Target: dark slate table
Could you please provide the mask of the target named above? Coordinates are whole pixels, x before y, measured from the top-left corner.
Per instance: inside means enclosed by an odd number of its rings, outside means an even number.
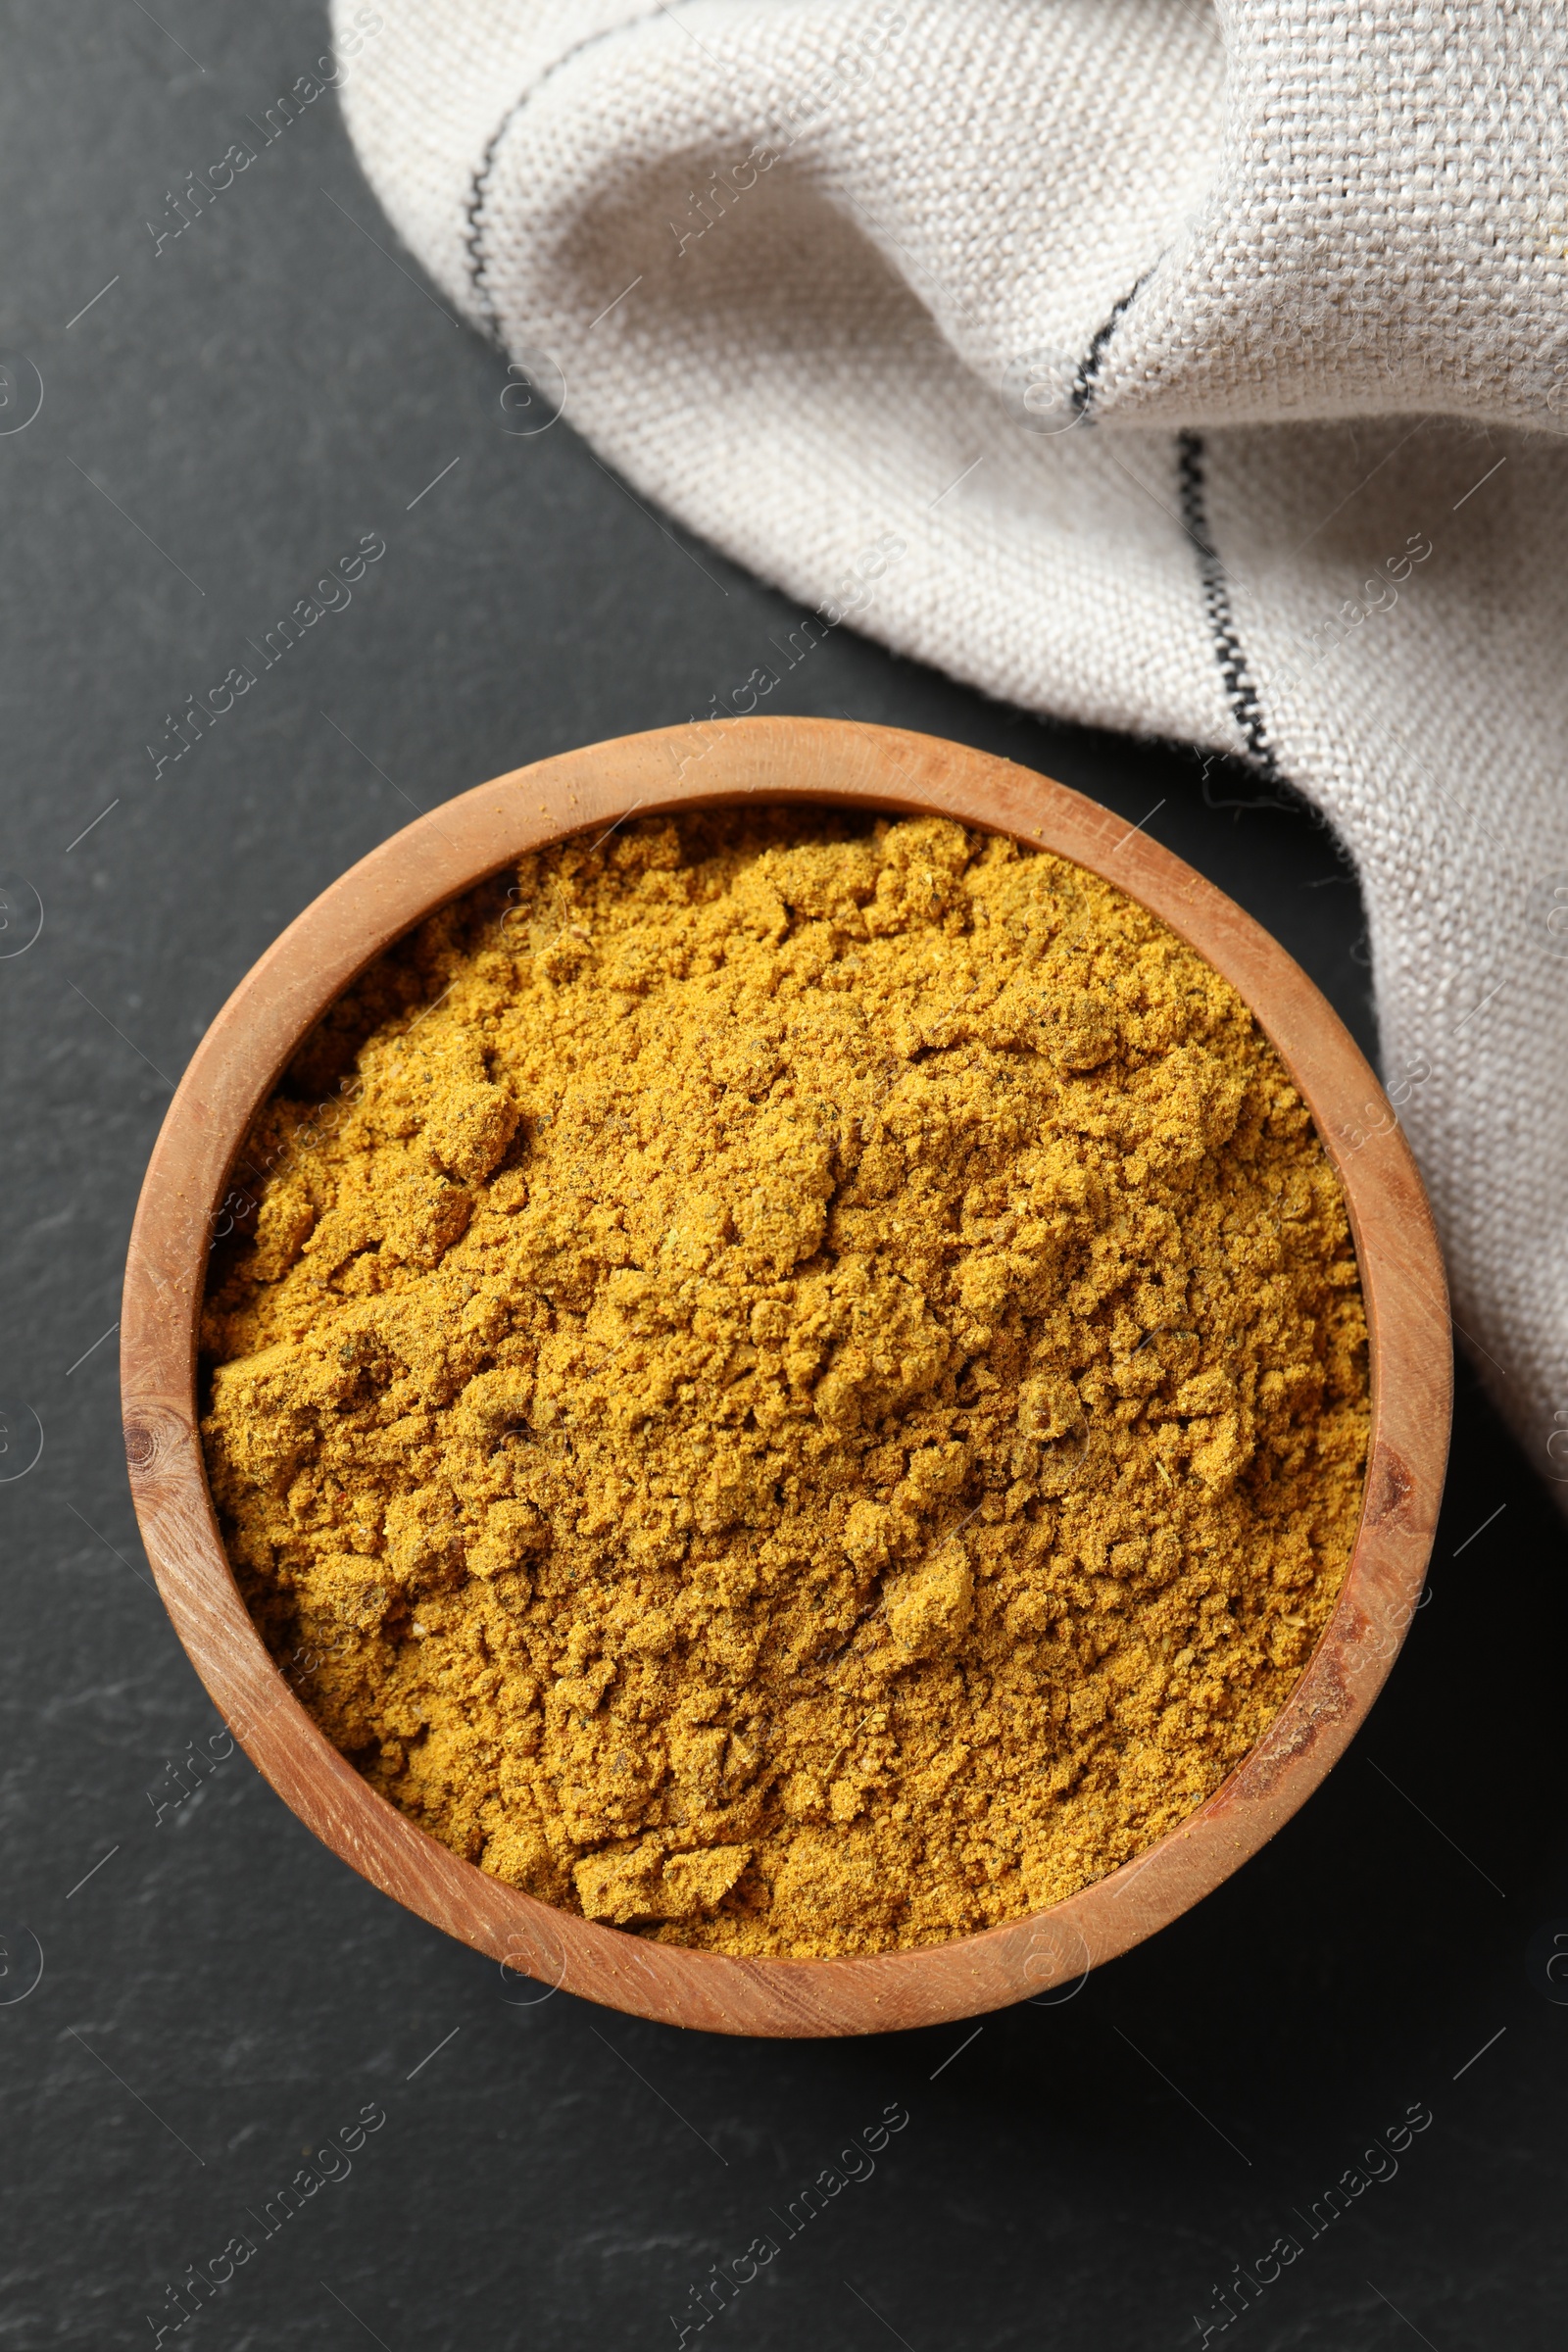
[[[330,99],[317,104],[177,240],[169,201],[326,47],[315,5],[52,5],[6,11],[0,497],[4,500],[4,1385],[15,1408],[3,1474],[3,2214],[0,2352],[171,2344],[271,2352],[674,2346],[694,2284],[768,2232],[782,2251],[698,2341],[762,2352],[1130,2352],[1218,2339],[1216,2292],[1291,2234],[1304,2249],[1231,2324],[1252,2351],[1547,2346],[1561,2340],[1563,2113],[1568,1916],[1562,1832],[1563,1529],[1466,1375],[1430,1598],[1364,1737],[1301,1817],[1202,1908],[1062,2000],[942,2031],[834,2046],[691,2038],[519,1984],[382,1898],[316,1843],[237,1753],[172,1805],[217,1720],[147,1580],[120,1453],[113,1329],[131,1207],[172,1082],[229,988],[297,908],[414,809],[558,748],[700,712],[800,616],[784,601],[652,521],[563,426],[531,440],[509,433],[500,363],[428,293],[363,184]],[[1370,1042],[1367,963],[1356,893],[1323,832],[1234,769],[1031,721],[838,632],[790,676],[780,706],[904,723],[1000,750],[1101,796],[1197,863],[1272,926]],[[386,557],[211,736],[169,763],[171,720],[365,532],[384,535]],[[770,2219],[892,2103],[909,2119],[863,2176],[787,2241]],[[263,2235],[269,2204],[312,2153],[366,2115],[382,2118],[300,2213]],[[245,2234],[258,2248],[210,2302],[180,2278]],[[1383,2158],[1365,2153],[1411,2110],[1431,2120]],[[1353,2167],[1363,2186],[1332,2222],[1324,2193]]]

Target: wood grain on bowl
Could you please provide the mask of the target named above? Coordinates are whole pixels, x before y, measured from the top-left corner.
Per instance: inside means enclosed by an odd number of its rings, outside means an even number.
[[[1326,1001],[1283,949],[1225,896],[1165,850],[1093,802],[1012,763],[932,738],[847,722],[753,718],[628,737],[539,762],[471,791],[408,826],[330,886],[255,964],[209,1029],[171,1106],[143,1186],[126,1267],[122,1354],[127,1464],[147,1551],[180,1637],[225,1721],[283,1798],[323,1841],[386,1893],[521,1975],[663,2023],[786,2037],[874,2032],[950,2021],[1062,1988],[1190,1908],[1274,1835],[1339,1758],[1381,1687],[1420,1594],[1441,1494],[1449,1421],[1450,1334],[1441,1259],[1415,1163],[1373,1073]],[[211,1505],[196,1423],[196,1342],[207,1263],[234,1161],[251,1120],[307,1031],[357,973],[429,911],[543,843],[637,814],[757,799],[952,816],[1076,860],[1138,898],[1212,962],[1250,1005],[1310,1108],[1345,1187],[1369,1324],[1372,1425],[1365,1501],[1350,1566],[1327,1629],[1285,1709],[1241,1768],[1187,1821],[1119,1871],[1041,1914],[933,1947],[834,1960],[740,1959],[656,1942],[552,1909],[459,1858],[376,1794],[325,1739],[262,1642],[232,1578]]]

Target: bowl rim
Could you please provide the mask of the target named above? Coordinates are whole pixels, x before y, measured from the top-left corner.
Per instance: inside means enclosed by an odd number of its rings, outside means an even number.
[[[318,895],[251,967],[208,1028],[173,1098],[148,1164],[129,1245],[121,1330],[123,1425],[133,1502],[160,1591],[192,1662],[229,1729],[285,1802],[328,1847],[393,1899],[524,1978],[661,2023],[759,2036],[838,2035],[952,2022],[1028,1998],[1067,1999],[1093,1968],[1142,1940],[1212,1891],[1280,1829],[1339,1759],[1381,1688],[1422,1592],[1446,1467],[1451,1400],[1451,1342],[1444,1268],[1424,1190],[1395,1110],[1337,1013],[1285,949],[1210,881],[1095,801],[1008,760],[938,738],[853,721],[746,715],[614,738],[522,766],[445,803],[392,835]],[[664,1944],[556,1910],[461,1859],[374,1791],[326,1739],[296,1694],[313,1662],[275,1667],[236,1589],[209,1494],[197,1424],[196,1345],[208,1256],[229,1196],[229,1174],[252,1118],[311,1024],[371,960],[427,914],[534,849],[628,817],[751,800],[947,815],[1075,860],[1144,904],[1217,967],[1248,1002],[1307,1103],[1345,1190],[1367,1306],[1372,1418],[1362,1513],[1348,1574],[1328,1624],[1280,1716],[1211,1797],[1133,1861],[1044,1911],[934,1946],[825,1959],[742,1958]]]

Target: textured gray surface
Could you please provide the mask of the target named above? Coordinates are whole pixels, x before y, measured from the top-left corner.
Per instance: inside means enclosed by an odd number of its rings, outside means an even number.
[[[968,2029],[841,2046],[748,2045],[684,2037],[530,1990],[391,1906],[318,1846],[236,1753],[178,1806],[178,1762],[217,1723],[145,1579],[117,1430],[114,1323],[125,1238],[146,1152],[193,1040],[259,951],[323,884],[419,807],[544,752],[702,711],[797,617],[783,602],[653,522],[565,431],[509,436],[498,364],[424,292],[373,208],[326,98],[267,148],[249,125],[326,47],[317,8],[172,0],[162,9],[6,9],[0,487],[5,525],[3,861],[14,948],[42,901],[43,934],[0,965],[5,1061],[4,1387],[43,1423],[42,1460],[0,1487],[4,1557],[0,2062],[6,2085],[0,2348],[174,2342],[172,2285],[243,2232],[258,2248],[177,2339],[222,2352],[380,2342],[392,2352],[674,2344],[692,2285],[767,2231],[783,2251],[701,2340],[789,2352],[1197,2345],[1214,2287],[1293,2230],[1305,2250],[1238,2325],[1254,2347],[1543,2346],[1559,2339],[1565,2033],[1544,1967],[1568,1908],[1560,1825],[1561,1527],[1467,1384],[1432,1598],[1363,1740],[1303,1815],[1221,1894],[1057,2007],[1024,2007]],[[1261,915],[1369,1035],[1355,899],[1322,835],[1299,813],[1213,807],[1256,789],[1182,755],[1042,728],[837,634],[796,670],[788,708],[910,724],[1006,751],[1142,818]],[[154,776],[170,711],[210,686],[365,532],[384,534],[387,554],[211,734]],[[892,2100],[911,2119],[876,2166],[790,2241],[770,2219]],[[1389,2178],[1313,2239],[1301,2214],[1412,2101],[1434,2114]],[[388,2120],[288,2224],[264,2236],[268,2200],[369,2102]],[[176,240],[165,194],[248,137],[258,161]]]

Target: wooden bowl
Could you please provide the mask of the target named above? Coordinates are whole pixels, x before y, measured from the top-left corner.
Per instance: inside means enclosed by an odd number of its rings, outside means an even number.
[[[1199,873],[1097,804],[1005,760],[914,733],[822,720],[752,717],[626,737],[542,761],[470,791],[398,833],[322,893],[258,961],[207,1031],[169,1111],[145,1179],[130,1246],[122,1316],[123,1421],[131,1485],[146,1547],[179,1636],[217,1705],[261,1771],[318,1837],[385,1893],[521,1975],[661,2022],[728,2033],[785,2036],[858,2034],[952,2021],[1064,1987],[1172,1920],[1220,1884],[1287,1821],[1344,1751],[1381,1686],[1421,1592],[1444,1476],[1450,1412],[1450,1340],[1444,1272],[1421,1182],[1396,1118],[1370,1068],[1320,993],[1273,939]],[[311,1025],[369,961],[431,910],[537,846],[631,812],[701,808],[753,796],[951,816],[1075,859],[1144,903],[1222,971],[1252,1008],[1310,1108],[1346,1190],[1369,1319],[1372,1419],[1365,1501],[1348,1573],[1331,1619],[1295,1692],[1265,1737],[1208,1802],[1133,1862],[1040,1914],[934,1947],[834,1959],[734,1958],[659,1943],[552,1909],[459,1858],[374,1792],[321,1734],[269,1655],[235,1586],[214,1515],[197,1429],[196,1344],[209,1247],[222,1219],[229,1171],[253,1116]]]

